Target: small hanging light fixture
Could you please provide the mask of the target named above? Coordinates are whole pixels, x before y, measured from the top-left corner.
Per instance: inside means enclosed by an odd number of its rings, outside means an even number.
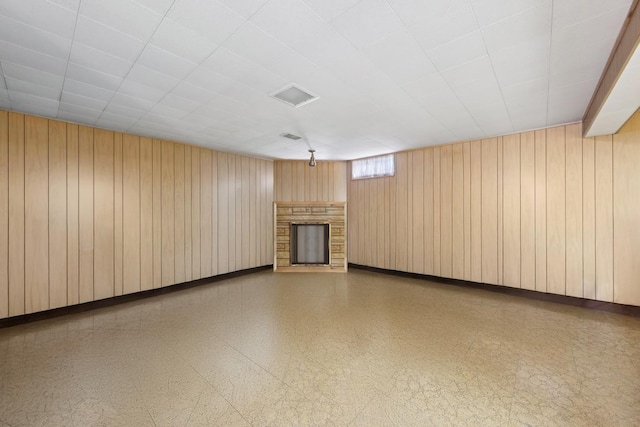
[[[309,161],[309,165],[310,167],[314,167],[316,166],[316,162],[314,154],[315,150],[314,149],[310,149],[308,150],[311,154],[311,156]]]

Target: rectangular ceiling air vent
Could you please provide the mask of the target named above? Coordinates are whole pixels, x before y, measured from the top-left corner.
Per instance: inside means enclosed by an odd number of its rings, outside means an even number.
[[[301,139],[301,137],[293,134],[287,133],[285,133],[280,136],[293,140],[297,140]]]
[[[318,96],[314,95],[294,84],[290,84],[279,90],[269,95],[278,100],[294,107],[299,107],[307,104],[318,99]]]

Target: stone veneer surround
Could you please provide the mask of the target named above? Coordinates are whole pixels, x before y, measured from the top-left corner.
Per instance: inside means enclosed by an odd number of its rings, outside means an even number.
[[[346,245],[346,202],[274,202],[274,228],[275,232],[274,241],[274,271],[287,272],[319,271],[332,272],[347,272]],[[303,224],[319,224],[326,223],[330,224],[330,265],[291,265],[290,258],[290,231],[292,223]]]

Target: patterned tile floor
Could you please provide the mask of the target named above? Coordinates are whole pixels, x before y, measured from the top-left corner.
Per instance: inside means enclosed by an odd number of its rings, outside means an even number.
[[[640,425],[640,319],[483,291],[354,270],[346,274],[278,274],[263,272],[126,304],[0,330],[0,426],[195,426],[230,425],[477,426],[627,426]]]

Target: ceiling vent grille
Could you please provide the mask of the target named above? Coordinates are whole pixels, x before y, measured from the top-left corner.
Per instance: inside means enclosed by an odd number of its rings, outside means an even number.
[[[287,133],[283,134],[281,136],[295,141],[301,139],[302,137],[293,134]]]
[[[294,84],[290,84],[279,90],[269,95],[273,98],[292,106],[296,108],[307,104],[318,99],[318,96],[315,95],[306,90],[301,88]]]

